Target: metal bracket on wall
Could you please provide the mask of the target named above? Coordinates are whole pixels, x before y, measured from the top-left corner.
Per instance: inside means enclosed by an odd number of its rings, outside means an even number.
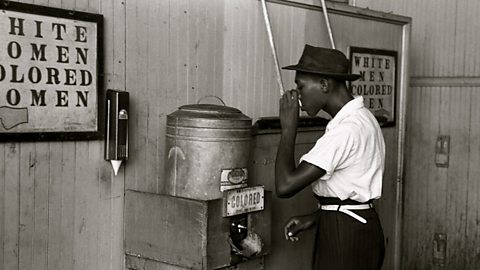
[[[446,262],[447,241],[447,235],[444,233],[435,233],[434,235],[433,250],[433,264],[441,267],[445,266]]]
[[[435,148],[435,163],[437,167],[449,167],[449,158],[450,140],[450,136],[448,135],[439,135],[437,138]]]

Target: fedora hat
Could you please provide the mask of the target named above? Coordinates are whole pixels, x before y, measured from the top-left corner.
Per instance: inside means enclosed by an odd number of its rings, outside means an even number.
[[[308,73],[312,73],[322,75],[329,77],[351,81],[355,80],[361,77],[359,74],[353,74],[349,73],[349,68],[350,62],[342,52],[338,50],[312,46],[307,44],[305,47],[298,63],[299,64],[282,67],[282,69],[299,71]]]

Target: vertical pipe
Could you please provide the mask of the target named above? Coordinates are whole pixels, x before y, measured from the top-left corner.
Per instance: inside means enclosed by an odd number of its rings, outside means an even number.
[[[277,81],[281,97],[284,93],[284,89],[281,74],[277,56],[274,42],[271,27],[267,9],[265,0],[261,0],[262,9],[266,27],[270,45],[273,58],[274,62]]]
[[[325,1],[326,0],[321,0],[322,8],[323,13],[327,28],[331,44],[331,47],[334,49],[336,49],[334,40],[333,35],[333,34],[329,20],[327,8]]]
[[[397,155],[396,198],[396,207],[395,212],[396,216],[395,220],[394,263],[394,270],[400,270],[402,266],[400,257],[401,255],[402,242],[401,237],[402,230],[403,194],[404,161],[404,147],[406,123],[406,108],[408,85],[408,61],[410,42],[411,22],[403,25],[402,38],[402,45],[401,64],[399,88],[400,89],[399,98],[398,132]]]

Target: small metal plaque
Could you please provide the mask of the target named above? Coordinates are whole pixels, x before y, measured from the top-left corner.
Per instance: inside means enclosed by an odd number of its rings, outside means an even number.
[[[237,168],[233,169],[225,169],[221,171],[221,179],[220,188],[221,192],[238,188],[242,188],[247,186],[248,172],[249,171],[245,168]]]
[[[264,186],[256,186],[252,187],[243,188],[232,190],[227,191],[225,197],[225,211],[224,216],[230,216],[257,211],[264,210]]]

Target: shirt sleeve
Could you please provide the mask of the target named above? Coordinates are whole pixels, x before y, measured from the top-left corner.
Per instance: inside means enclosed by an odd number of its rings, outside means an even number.
[[[300,162],[304,161],[321,168],[326,171],[326,174],[319,179],[323,180],[329,180],[335,170],[342,169],[353,152],[355,143],[355,134],[352,128],[347,126],[343,127],[337,127],[324,134],[323,136],[319,138],[313,148],[307,153],[301,157]]]

